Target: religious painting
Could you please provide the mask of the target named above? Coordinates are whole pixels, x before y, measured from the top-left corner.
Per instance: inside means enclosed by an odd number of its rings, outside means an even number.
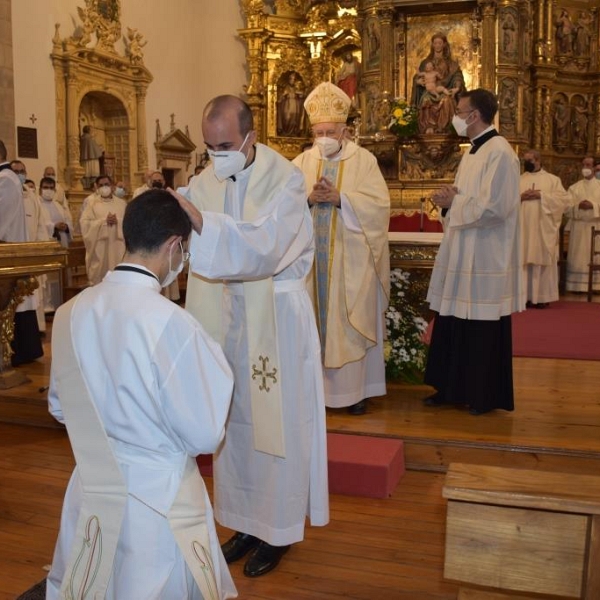
[[[376,69],[380,65],[381,57],[381,34],[379,21],[375,16],[371,16],[366,21],[364,32],[366,36],[366,69],[369,70]]]
[[[445,22],[437,17],[426,15],[408,16],[405,38],[401,46],[407,50],[400,58],[398,96],[406,98],[418,111],[418,127],[419,133],[428,135],[445,133],[449,131],[460,93],[473,86],[478,78],[473,50],[471,25],[467,14],[462,18],[453,18]]]
[[[305,97],[305,87],[300,74],[292,70],[283,74],[279,80],[277,86],[277,125],[276,130],[278,136],[289,137],[297,137],[303,134],[304,130],[304,109],[303,104]]]
[[[449,16],[446,20],[437,16],[424,15],[410,16],[407,21],[406,60],[407,73],[403,97],[410,98],[415,94],[415,86],[421,85],[417,80],[418,74],[424,72],[426,58],[432,58],[436,52],[434,48],[434,36],[441,34],[445,41],[442,54],[444,59],[439,61],[441,71],[440,75],[453,74],[460,70],[464,84],[465,89],[471,89],[478,86],[477,62],[473,49],[473,35],[469,14]],[[447,80],[445,88],[451,89],[455,81]],[[445,93],[441,89],[439,93]]]

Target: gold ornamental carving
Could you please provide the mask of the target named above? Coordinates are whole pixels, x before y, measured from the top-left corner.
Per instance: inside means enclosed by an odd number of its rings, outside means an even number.
[[[389,135],[390,109],[395,98],[404,98],[413,103],[416,78],[426,65],[435,33],[443,35],[464,82],[464,89],[483,87],[497,92],[499,107],[496,125],[518,153],[529,146],[540,150],[547,170],[561,174],[565,186],[574,182],[582,155],[600,153],[600,11],[595,0],[468,0],[438,3],[428,1],[376,0],[329,1],[325,0],[245,0],[241,3],[247,26],[239,32],[247,43],[250,77],[246,96],[258,120],[259,137],[292,159],[310,140],[310,132],[305,123],[291,129],[278,127],[278,114],[287,108],[281,97],[292,92],[285,87],[290,77],[300,89],[297,98],[304,97],[321,81],[338,82],[337,76],[347,52],[360,66],[360,81],[353,104],[353,138],[375,154],[391,189],[396,183],[405,189],[424,180],[428,197],[441,185],[452,181],[463,150],[450,124],[453,113],[452,101],[437,102],[435,94],[460,96],[460,78],[443,83],[444,70],[438,71],[438,90],[431,89],[429,101],[418,107],[420,117],[425,109],[431,111],[432,126],[422,125],[419,139],[395,139]],[[444,117],[437,121],[436,111],[444,104]]]
[[[87,154],[80,154],[83,131],[100,132],[102,138],[93,140],[104,152],[105,162],[103,168],[116,179],[121,179],[130,187],[148,167],[147,150],[145,101],[146,91],[153,78],[144,64],[144,51],[147,41],[137,28],[121,26],[121,0],[85,0],[84,6],[78,6],[79,21],[70,36],[61,37],[59,24],[55,26],[51,59],[55,70],[58,173],[58,180],[68,190],[75,209],[89,193],[88,188],[100,168],[91,168]]]

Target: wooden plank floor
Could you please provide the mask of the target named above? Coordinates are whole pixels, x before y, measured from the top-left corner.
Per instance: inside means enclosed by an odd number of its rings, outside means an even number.
[[[305,541],[292,548],[276,571],[259,579],[249,579],[242,576],[243,561],[231,567],[241,598],[251,600],[292,600],[338,598],[369,600],[448,600],[456,598],[457,586],[442,579],[445,503],[441,497],[443,474],[409,471],[391,498],[380,500],[331,495],[331,524],[322,528],[307,528]],[[0,470],[3,474],[0,489],[0,600],[10,600],[46,576],[42,566],[50,563],[58,527],[63,494],[74,463],[66,434],[63,430],[0,423]],[[218,528],[222,542],[230,535],[229,531]],[[211,489],[212,481],[207,477],[207,487]]]
[[[600,365],[593,361],[515,358],[514,363],[516,409],[513,413],[495,412],[477,417],[449,407],[425,408],[422,403],[430,388],[390,384],[387,397],[371,400],[367,416],[351,417],[342,410],[328,410],[328,430],[404,438],[408,465],[417,468],[443,471],[451,460],[597,473],[600,465]],[[306,541],[293,547],[275,572],[255,580],[242,577],[242,563],[231,566],[241,598],[252,600],[282,599],[295,600],[330,598],[431,600],[456,598],[457,586],[442,579],[445,503],[441,496],[444,473],[409,471],[391,498],[384,500],[331,496],[331,523],[325,528],[307,528]],[[42,566],[50,562],[58,526],[61,502],[73,461],[66,435],[47,414],[44,387],[48,385],[49,349],[46,343],[46,358],[22,368],[32,381],[15,389],[0,392],[0,600],[11,599],[45,576]],[[219,527],[222,541],[231,533]]]

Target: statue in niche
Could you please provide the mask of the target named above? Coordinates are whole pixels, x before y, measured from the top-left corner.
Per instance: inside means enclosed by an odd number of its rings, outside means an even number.
[[[572,119],[572,141],[576,144],[587,145],[588,123],[588,113],[586,103],[583,98],[578,98],[573,106]]]
[[[93,181],[100,173],[100,160],[103,154],[103,149],[95,140],[92,134],[92,129],[90,125],[84,125],[80,139],[80,162],[85,171],[84,181],[85,187],[89,187]]]
[[[335,75],[335,84],[342,89],[352,101],[354,107],[356,104],[356,99],[359,83],[360,85],[361,64],[357,58],[350,51],[344,53],[342,64],[341,66]]]
[[[505,56],[512,58],[516,56],[517,52],[517,23],[512,11],[507,10],[502,13],[501,19],[502,37],[502,51]]]
[[[380,49],[381,45],[379,27],[379,23],[376,19],[372,19],[368,24],[367,29],[367,39],[368,55],[367,66],[369,69],[378,66],[380,61]]]
[[[138,65],[143,64],[143,55],[142,48],[147,44],[147,40],[144,40],[144,36],[135,28],[131,28],[127,27],[127,37],[128,41],[127,48],[127,53],[130,59],[130,62],[134,65]]]
[[[575,55],[582,57],[589,56],[590,52],[592,31],[591,31],[593,20],[592,15],[587,11],[579,11],[579,12],[576,24],[575,45]]]
[[[575,31],[575,27],[571,19],[568,10],[562,9],[559,16],[556,21],[556,33],[555,35],[558,53],[561,54],[572,54],[573,48],[573,40]]]
[[[437,33],[432,36],[429,55],[420,63],[418,72],[413,79],[412,103],[418,110],[419,132],[425,134],[433,134],[447,131],[455,111],[458,97],[465,87],[464,78],[457,61],[452,58],[450,46],[445,35],[441,33]],[[437,87],[444,90],[442,93],[428,89],[421,75],[429,70],[430,75],[435,70]]]
[[[294,71],[287,73],[287,79],[279,89],[277,103],[277,134],[281,136],[293,137],[301,135],[303,128],[303,122],[304,110],[303,106],[304,94],[302,83],[298,79],[298,74]]]
[[[560,97],[555,101],[553,118],[554,124],[554,138],[556,143],[561,144],[568,142],[569,136],[570,110],[564,98]]]
[[[502,83],[499,96],[499,115],[501,128],[507,131],[513,132],[516,121],[517,95],[517,85],[515,79],[504,79]]]

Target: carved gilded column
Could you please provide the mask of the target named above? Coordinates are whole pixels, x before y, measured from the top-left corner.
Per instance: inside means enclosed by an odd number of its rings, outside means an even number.
[[[552,149],[552,130],[551,95],[550,91],[547,87],[543,87],[541,91],[541,97],[542,101],[541,110],[541,147],[542,151],[548,151]]]
[[[390,8],[386,8],[378,12],[381,28],[381,86],[383,91],[393,93],[394,47],[393,10]]]
[[[496,2],[488,0],[484,0],[479,2],[482,10],[482,47],[481,52],[482,62],[481,87],[488,90],[496,91],[496,46],[497,42],[496,29]]]
[[[147,91],[146,87],[141,87],[136,87],[136,106],[137,128],[137,155],[138,175],[142,175],[149,167],[148,160],[146,126],[146,113],[145,100]]]
[[[534,52],[535,56],[535,61],[539,63],[544,62],[546,51],[545,29],[544,25],[545,19],[545,3],[543,0],[539,0],[537,8],[536,22],[537,28],[536,28]]]
[[[82,179],[84,171],[80,163],[79,126],[78,75],[78,71],[76,67],[72,66],[69,70],[65,72],[66,85],[67,91],[67,114],[68,116],[66,125],[67,139],[67,171],[68,181],[70,189],[79,191],[83,190]]]
[[[546,8],[546,15],[545,46],[546,50],[545,55],[545,62],[548,63],[552,61],[553,53],[554,27],[554,19],[553,15],[555,0],[545,0]]]

